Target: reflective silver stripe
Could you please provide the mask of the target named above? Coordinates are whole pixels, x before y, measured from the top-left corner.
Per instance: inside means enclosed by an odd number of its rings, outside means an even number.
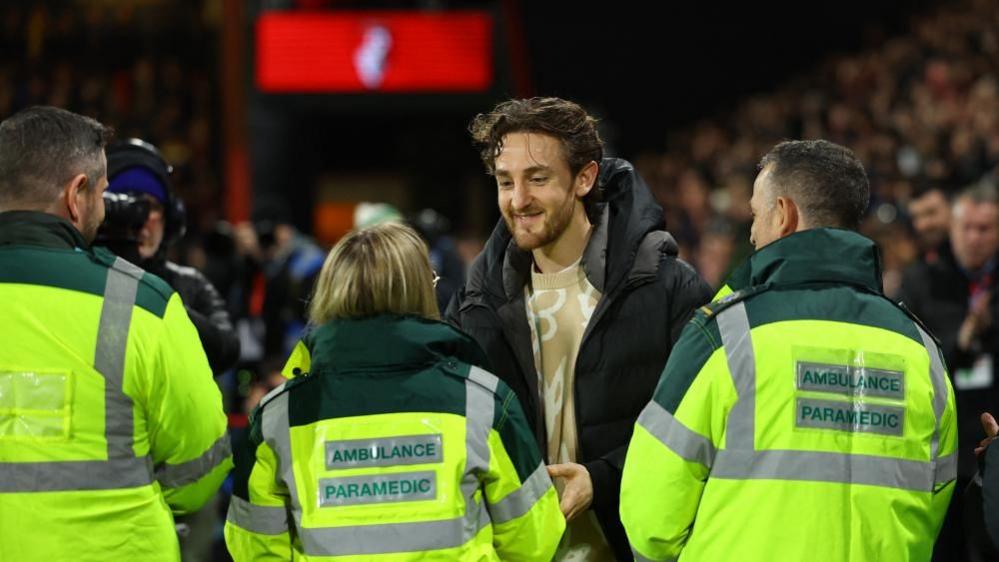
[[[165,464],[156,468],[155,475],[156,480],[163,486],[169,488],[175,488],[194,483],[207,474],[231,455],[231,447],[228,432],[220,438],[207,450],[196,459],[175,465]]]
[[[481,487],[480,475],[484,475],[489,470],[490,456],[488,441],[495,415],[495,392],[499,383],[498,378],[482,369],[472,365],[465,382],[466,396],[465,416],[466,432],[466,467],[460,487],[465,505],[465,513],[463,519],[463,532],[457,543],[449,542],[438,547],[443,548],[457,546],[473,538],[482,527],[482,521],[489,521],[490,513],[484,504],[476,502],[475,495]]]
[[[484,510],[480,510],[480,518],[471,526],[477,530],[469,536],[468,531],[469,526],[465,517],[435,521],[321,528],[301,528],[301,537],[304,551],[310,556],[332,556],[369,555],[402,552],[416,552],[456,547],[465,544],[481,529],[489,524],[488,514]]]
[[[920,491],[929,491],[933,489],[934,473],[933,463],[877,456],[810,451],[782,450],[764,450],[753,453],[747,462],[746,455],[732,454],[725,450],[720,450],[711,473],[711,478],[744,479],[763,479],[831,482],[849,484],[863,484]]]
[[[530,510],[553,485],[547,471],[547,467],[542,462],[534,472],[521,484],[520,488],[511,493],[495,504],[490,504],[488,508],[493,523],[503,523],[520,517]]]
[[[498,384],[498,378],[477,367],[472,367],[466,381],[466,450],[468,454],[466,472],[479,471],[484,472],[488,470],[490,459],[488,444],[488,439],[492,426],[495,413],[495,390]]]
[[[144,270],[118,257],[108,271],[98,332],[94,363],[95,369],[101,373],[105,380],[105,428],[109,459],[134,457],[133,444],[133,401],[123,390],[124,365],[131,319],[139,282]]]
[[[936,462],[935,479],[935,485],[945,484],[957,478],[958,456],[956,451],[943,457],[938,457]]]
[[[931,459],[936,460],[939,453],[939,447],[940,427],[943,413],[946,407],[948,394],[945,380],[946,374],[940,358],[939,351],[931,336],[923,330],[921,326],[915,323],[930,359],[930,375],[934,391],[933,408],[936,422],[931,442]]]
[[[491,430],[495,411],[495,390],[498,384],[497,377],[473,366],[466,381],[466,466],[461,488],[466,507],[464,516],[446,520],[419,522],[320,528],[298,528],[305,554],[320,556],[370,555],[397,552],[414,552],[451,548],[463,545],[473,538],[481,529],[490,524],[490,513],[473,498],[481,486],[479,476],[488,470],[490,457],[487,439]]]
[[[123,392],[124,367],[132,314],[139,282],[145,271],[118,257],[108,271],[96,341],[94,367],[105,379],[105,438],[107,446],[107,460],[97,460],[0,463],[0,492],[33,492],[118,489],[143,486],[152,483],[152,467],[148,456],[136,457],[133,448],[133,400]]]
[[[717,323],[727,358],[728,365],[738,398],[730,412],[726,426],[726,448],[730,450],[752,451],[755,447],[754,433],[755,429],[756,374],[754,353],[752,344],[751,331],[744,302],[738,302],[718,314]]]
[[[151,467],[147,457],[133,458],[120,458],[108,460],[29,462],[0,463],[0,493],[45,492],[83,490],[101,490],[131,488],[147,485],[151,482]]]
[[[651,401],[642,412],[637,421],[640,425],[672,451],[687,461],[699,463],[709,468],[712,466],[716,453],[716,449],[708,439],[691,430],[677,420],[674,416],[655,401]]]
[[[303,527],[301,503],[291,466],[291,449],[288,416],[288,393],[277,394],[262,410],[262,431],[265,442],[274,450],[278,460],[278,480],[288,487],[291,495],[291,510],[296,533],[301,539],[304,552],[312,556],[340,556],[435,550],[461,546],[476,536],[481,529],[490,524],[490,513],[473,499],[480,486],[479,475],[488,469],[490,459],[488,441],[495,410],[495,390],[499,379],[473,366],[466,381],[466,470],[461,486],[466,508],[464,516],[446,520],[390,524],[313,528]]]
[[[299,498],[299,492],[295,480],[292,460],[289,419],[288,392],[283,392],[287,381],[272,392],[273,397],[263,405],[261,416],[261,431],[263,440],[272,450],[276,457],[276,469],[275,480],[277,484],[285,486],[289,491],[291,503],[291,511],[293,522],[300,535],[302,530],[302,505]]]
[[[232,496],[227,514],[227,520],[243,529],[254,533],[268,535],[277,535],[289,531],[287,509],[283,506],[265,506],[255,505],[236,496]]]

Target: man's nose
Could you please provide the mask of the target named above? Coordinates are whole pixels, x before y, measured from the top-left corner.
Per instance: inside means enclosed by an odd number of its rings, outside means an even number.
[[[511,204],[514,210],[520,210],[529,206],[531,202],[532,198],[531,194],[526,182],[518,181],[514,181],[513,190],[511,200]]]

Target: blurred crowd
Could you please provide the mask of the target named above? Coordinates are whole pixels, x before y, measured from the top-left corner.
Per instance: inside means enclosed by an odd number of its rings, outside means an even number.
[[[221,140],[219,117],[217,45],[218,7],[215,2],[148,2],[137,5],[128,3],[43,1],[39,2],[8,2],[0,5],[0,51],[9,55],[0,58],[0,114],[7,116],[32,105],[49,105],[70,109],[114,126],[118,137],[140,137],[156,145],[173,166],[176,189],[187,204],[192,234],[210,228],[221,216],[220,160]]]
[[[884,258],[886,292],[896,295],[903,270],[919,253],[909,225],[906,206],[915,193],[935,186],[951,194],[986,177],[995,181],[999,160],[999,4],[988,0],[976,0],[947,6],[912,20],[910,33],[890,39],[877,48],[852,55],[831,58],[813,70],[767,92],[747,98],[732,111],[705,119],[686,129],[669,133],[665,152],[647,152],[634,162],[666,209],[668,227],[681,244],[683,254],[713,286],[719,286],[730,264],[739,263],[747,252],[752,184],[760,156],[781,140],[823,138],[851,147],[864,163],[871,180],[872,199],[864,232],[880,244]]]

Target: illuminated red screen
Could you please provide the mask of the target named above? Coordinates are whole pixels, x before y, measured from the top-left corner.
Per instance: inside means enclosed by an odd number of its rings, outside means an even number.
[[[446,12],[424,13],[398,12],[340,12],[298,13],[268,12],[258,18],[256,33],[256,80],[258,88],[265,92],[320,92],[343,93],[382,92],[480,92],[489,89],[493,79],[492,54],[492,18],[487,12]]]

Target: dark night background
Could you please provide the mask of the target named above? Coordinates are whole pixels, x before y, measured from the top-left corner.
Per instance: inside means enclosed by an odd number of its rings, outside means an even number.
[[[517,92],[508,58],[511,34],[521,28],[531,95],[556,95],[577,101],[602,119],[602,131],[612,152],[628,159],[645,150],[665,151],[668,130],[724,110],[742,95],[771,88],[834,55],[880,44],[885,38],[905,30],[909,19],[944,3],[921,0],[866,2],[848,0],[835,3],[756,4],[740,3],[613,3],[584,8],[577,2],[520,2],[467,6],[493,8],[498,17],[498,84],[489,95],[457,96],[255,96],[251,104],[251,138],[265,144],[252,151],[257,214],[288,213],[306,230],[311,219],[309,204],[281,204],[290,187],[298,194],[294,201],[311,202],[317,176],[329,168],[367,173],[389,170],[402,172],[411,184],[412,202],[419,206],[432,206],[451,217],[457,230],[484,228],[467,221],[463,211],[469,205],[468,188],[490,191],[482,196],[491,202],[492,190],[464,131],[471,117]],[[497,215],[492,205],[487,212],[486,228]],[[389,3],[386,7],[412,7],[411,3]],[[454,4],[431,3],[432,7],[456,8]],[[511,27],[505,23],[508,17],[521,22]]]

